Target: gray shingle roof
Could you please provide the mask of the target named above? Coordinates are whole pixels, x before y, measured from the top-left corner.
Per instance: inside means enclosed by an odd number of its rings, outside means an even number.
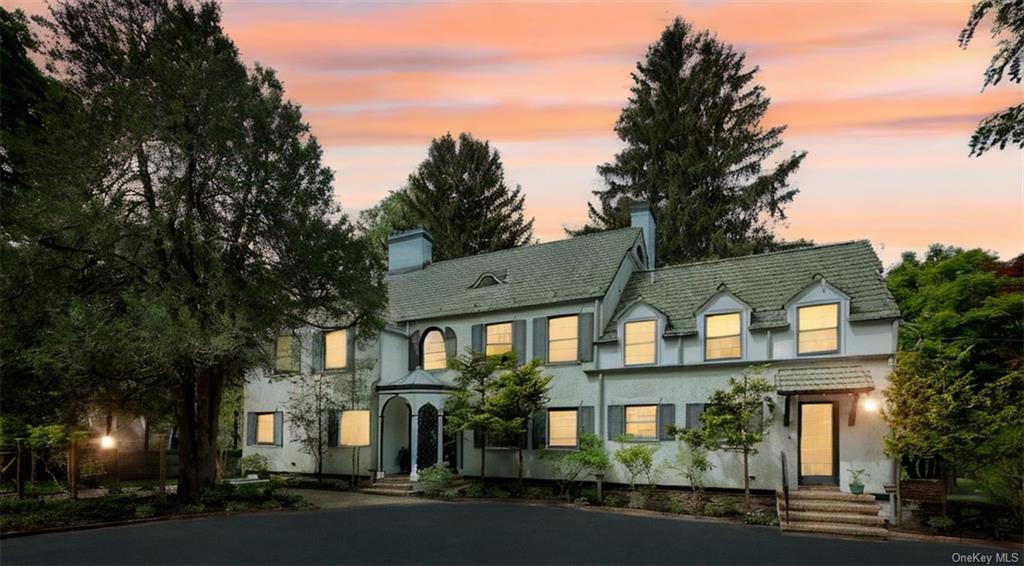
[[[644,302],[664,312],[670,321],[666,334],[689,335],[697,333],[695,312],[709,299],[724,288],[752,308],[751,330],[787,327],[785,304],[816,280],[822,278],[850,297],[850,321],[874,320],[899,317],[899,312],[896,304],[881,278],[881,264],[868,241],[849,242],[669,267],[634,274],[623,293],[620,306],[601,340],[615,340],[615,319],[633,303]]]
[[[405,321],[463,314],[479,313],[600,297],[606,293],[623,259],[640,237],[640,228],[627,228],[440,262],[420,270],[388,276],[390,320]],[[483,273],[503,273],[505,283],[471,289]]]
[[[819,366],[779,369],[776,375],[776,388],[779,393],[833,392],[844,391],[870,390],[874,388],[873,380],[869,371],[860,366],[854,365],[832,366]]]

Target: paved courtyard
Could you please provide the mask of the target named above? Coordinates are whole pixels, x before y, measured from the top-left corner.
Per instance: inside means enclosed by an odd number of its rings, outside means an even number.
[[[783,534],[776,528],[647,516],[637,516],[586,509],[499,502],[444,503],[372,497],[363,501],[335,496],[332,509],[214,517],[10,539],[0,542],[2,564],[210,564],[442,563],[533,564],[583,563],[611,564],[953,564],[953,553],[994,555],[991,548],[902,541],[867,541]]]

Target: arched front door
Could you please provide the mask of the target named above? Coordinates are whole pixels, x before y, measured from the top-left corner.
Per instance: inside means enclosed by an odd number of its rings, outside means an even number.
[[[433,405],[428,403],[422,406],[418,412],[418,426],[417,469],[421,470],[429,467],[437,463],[438,451],[438,439],[440,432],[438,428],[438,411]]]
[[[402,397],[396,396],[387,400],[381,413],[380,471],[390,474],[410,472],[411,424],[411,408],[407,400]]]

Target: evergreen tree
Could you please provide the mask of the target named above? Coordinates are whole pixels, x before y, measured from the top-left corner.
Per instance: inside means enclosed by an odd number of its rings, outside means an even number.
[[[705,31],[697,33],[678,17],[649,49],[644,61],[637,63],[631,95],[614,128],[626,147],[610,162],[597,167],[607,187],[594,192],[599,202],[588,204],[590,224],[579,232],[628,227],[630,202],[647,201],[653,208],[657,223],[658,259],[665,264],[763,251],[774,247],[771,223],[785,219],[784,208],[798,191],[789,184],[806,153],[798,152],[769,167],[765,162],[780,149],[785,125],[766,129],[760,124],[770,102],[763,87],[753,82],[758,68],[746,69],[745,56]]]
[[[467,133],[461,133],[457,140],[448,134],[433,140],[428,151],[428,156],[410,176],[406,187],[399,194],[408,217],[398,225],[423,226],[434,238],[433,259],[439,261],[516,247],[530,243],[533,237],[533,219],[526,220],[524,213],[524,197],[519,186],[511,190],[505,184],[503,167],[499,153],[491,148],[489,142],[478,140]]]

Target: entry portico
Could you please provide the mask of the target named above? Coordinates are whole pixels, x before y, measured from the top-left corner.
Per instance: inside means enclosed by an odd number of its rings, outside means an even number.
[[[386,474],[407,473],[414,482],[418,477],[418,471],[445,460],[444,402],[452,386],[436,374],[418,368],[399,378],[382,382],[375,388],[378,399],[378,463],[377,478],[383,478]],[[402,455],[403,448],[408,452],[408,462]]]

